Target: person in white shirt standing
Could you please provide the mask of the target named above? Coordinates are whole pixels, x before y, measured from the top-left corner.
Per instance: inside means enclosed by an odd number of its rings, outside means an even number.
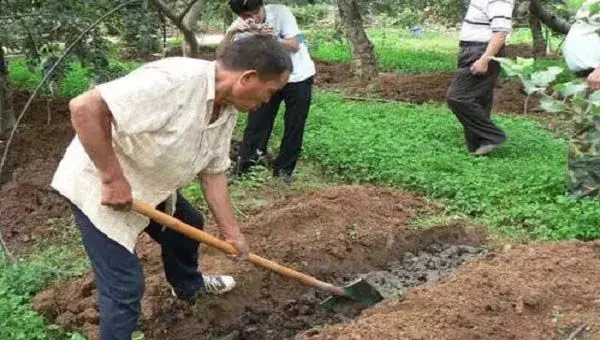
[[[500,64],[490,58],[498,56],[504,56],[504,49],[506,38],[512,28],[512,13],[514,5],[514,0],[471,0],[461,28],[458,61],[458,70],[451,82],[447,94],[447,104],[463,126],[467,147],[471,154],[477,156],[487,154],[503,143],[507,138],[504,132],[492,122],[491,118],[494,84],[500,73]]]
[[[219,46],[219,50],[239,37],[251,34],[274,34],[280,42],[290,54],[293,65],[293,71],[286,86],[272,96],[270,101],[249,114],[243,140],[239,148],[238,157],[233,173],[234,177],[246,174],[259,159],[261,155],[266,155],[268,142],[272,131],[274,121],[282,101],[285,101],[284,131],[278,156],[273,160],[273,175],[281,178],[284,182],[289,183],[301,152],[304,130],[311,103],[315,66],[309,54],[303,35],[299,29],[295,18],[290,9],[283,5],[275,4],[264,5],[263,0],[229,0],[229,4],[232,11],[239,16],[232,24],[227,31],[225,37]]]
[[[570,70],[582,77],[587,77],[588,86],[592,89],[600,89],[600,0],[586,0],[576,14],[575,22],[568,33],[564,43],[563,54],[566,62]]]

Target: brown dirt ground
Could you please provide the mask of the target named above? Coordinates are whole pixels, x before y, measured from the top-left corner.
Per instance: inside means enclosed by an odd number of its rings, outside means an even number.
[[[442,73],[411,75],[401,75],[394,73],[380,73],[380,81],[381,97],[387,100],[402,101],[417,104],[432,102],[444,103],[447,89],[453,73]],[[352,78],[348,70],[348,65],[318,60],[316,64],[317,69],[316,86],[329,89],[345,89],[347,96],[360,96],[360,90],[365,87]],[[510,114],[523,114],[524,105],[526,96],[522,91],[522,87],[519,83],[500,79],[496,85],[494,101],[494,112]],[[537,99],[531,99],[528,107],[532,108],[537,105]]]
[[[600,242],[577,242],[531,246],[514,246],[495,251],[464,266],[444,282],[415,288],[401,299],[391,299],[376,307],[364,311],[356,321],[350,322],[358,315],[324,315],[315,305],[325,295],[261,269],[230,261],[214,250],[203,247],[202,267],[206,272],[235,274],[239,281],[237,289],[222,298],[204,298],[193,307],[174,299],[169,294],[159,258],[160,249],[143,235],[137,247],[146,275],[146,292],[142,305],[142,327],[148,339],[204,339],[227,340],[256,339],[287,339],[304,330],[299,339],[566,339],[570,331],[583,322],[590,326],[583,339],[600,339],[600,325],[597,294],[600,285],[594,276],[600,269]],[[458,226],[417,231],[409,227],[410,220],[433,208],[420,199],[404,193],[370,187],[348,186],[335,188],[275,202],[243,224],[255,252],[327,280],[376,269],[410,251],[418,250],[437,242],[453,244],[482,244],[486,237],[480,230]],[[9,154],[6,173],[0,181],[0,213],[3,232],[13,250],[36,239],[45,239],[57,232],[45,223],[49,219],[68,216],[68,206],[47,187],[53,172],[73,134],[67,112],[66,100],[57,100],[50,104],[53,114],[51,124],[46,126],[46,99],[38,99],[26,117]],[[84,330],[93,340],[99,327],[93,275],[89,272],[84,277],[46,290],[35,298],[34,307],[55,323]],[[321,73],[317,81],[321,86],[344,85],[346,71],[341,66],[318,63]],[[19,109],[28,97],[28,93],[16,93],[15,109]],[[388,91],[406,82],[392,78]],[[432,76],[438,83],[438,96],[445,76]],[[353,229],[359,231],[357,240],[350,237]],[[416,101],[419,90],[409,97]],[[214,226],[209,226],[207,231],[215,233]]]
[[[568,339],[569,333],[585,322],[589,328],[579,339],[600,339],[600,316],[598,310],[600,283],[594,278],[600,267],[600,241],[587,243],[579,242],[533,246],[514,246],[490,253],[461,267],[453,277],[442,283],[417,288],[411,291],[402,299],[391,300],[367,311],[355,323],[330,326],[320,329],[313,329],[297,337],[298,340],[405,339],[484,339],[488,340],[523,339]]]
[[[410,195],[386,189],[357,186],[343,186],[276,202],[242,225],[254,252],[324,279],[368,271],[382,266],[390,260],[401,256],[407,251],[423,248],[435,242],[467,244],[481,244],[485,239],[483,232],[476,229],[458,228],[442,228],[419,232],[408,226],[410,220],[428,208],[423,201]],[[342,315],[325,315],[315,306],[318,299],[326,296],[319,292],[312,292],[306,287],[264,270],[232,262],[216,251],[204,247],[202,265],[206,272],[233,273],[239,280],[237,289],[220,299],[212,298],[203,299],[193,308],[170,297],[162,271],[159,248],[143,235],[136,251],[142,260],[146,278],[146,292],[142,305],[142,323],[147,339],[219,339],[224,333],[234,339],[290,339],[297,332],[325,322],[340,322],[348,319]],[[98,317],[93,276],[88,274],[82,278],[41,292],[34,300],[34,308],[58,324],[83,329],[92,340],[96,338]],[[278,331],[272,335],[259,331],[259,320]],[[356,227],[358,237],[354,240],[348,231]]]
[[[34,240],[44,239],[60,231],[46,225],[47,219],[63,217],[68,213],[68,207],[60,197],[52,191],[49,185],[55,169],[63,153],[75,133],[71,126],[67,107],[68,101],[64,99],[54,99],[50,104],[52,114],[50,124],[47,126],[47,99],[38,97],[33,103],[20,125],[8,153],[7,161],[4,172],[0,181],[0,226],[10,248],[17,251],[20,245],[27,244]],[[30,95],[26,92],[16,92],[14,96],[14,110],[19,113]],[[0,152],[4,152],[6,141],[0,141]]]

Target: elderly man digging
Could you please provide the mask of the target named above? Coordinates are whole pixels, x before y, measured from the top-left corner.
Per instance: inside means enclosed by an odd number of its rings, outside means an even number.
[[[512,27],[512,13],[514,5],[514,0],[471,0],[461,28],[458,61],[458,71],[452,80],[447,95],[447,103],[463,127],[468,150],[473,155],[477,156],[487,154],[502,144],[507,138],[504,132],[493,123],[491,118],[494,84],[500,73],[500,64],[490,58],[503,55],[506,38]]]
[[[129,340],[137,324],[144,287],[144,280],[139,261],[134,252],[136,238],[143,230],[161,245],[166,278],[179,298],[192,301],[201,294],[223,294],[236,285],[232,276],[207,276],[198,271],[198,243],[131,211],[132,197],[145,201],[191,225],[202,228],[203,216],[176,191],[198,175],[202,182],[206,200],[224,239],[236,246],[241,257],[247,256],[248,246],[234,218],[227,188],[227,171],[230,165],[229,147],[236,120],[235,110],[250,111],[269,101],[272,94],[284,87],[293,69],[289,54],[272,36],[258,35],[239,40],[227,47],[215,62],[178,57],[165,59],[147,64],[121,78],[98,86],[72,100],[69,105],[76,136],[68,148],[53,178],[52,186],[71,202],[74,217],[95,273],[100,311],[100,339]]]

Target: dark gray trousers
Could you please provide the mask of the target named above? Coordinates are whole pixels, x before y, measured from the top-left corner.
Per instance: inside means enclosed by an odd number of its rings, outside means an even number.
[[[100,340],[130,340],[133,332],[137,326],[140,312],[140,305],[144,290],[144,279],[141,265],[136,255],[131,253],[125,248],[108,237],[98,229],[80,209],[72,205],[73,212],[76,223],[80,230],[85,249],[91,261],[95,276],[100,314]],[[173,230],[163,227],[152,220],[144,231],[161,245],[161,254],[167,280],[173,287],[178,297],[190,301],[204,286],[202,274],[198,270],[198,250],[199,242],[191,239]],[[203,229],[204,221],[202,214],[198,211],[178,193],[176,206],[175,217],[199,229]],[[156,209],[164,211],[165,206],[164,201]]]
[[[463,126],[468,150],[472,152],[484,144],[499,144],[506,139],[505,133],[491,121],[491,113],[493,102],[493,93],[495,82],[500,73],[500,65],[495,61],[490,61],[487,74],[481,75],[471,75],[470,68],[474,62],[482,56],[486,48],[486,44],[475,44],[471,45],[461,46],[458,58],[458,70],[452,79],[447,92],[447,104]],[[499,54],[504,56],[504,50]]]

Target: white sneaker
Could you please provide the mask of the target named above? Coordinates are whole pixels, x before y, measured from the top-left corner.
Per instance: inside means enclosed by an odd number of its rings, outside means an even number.
[[[204,282],[204,288],[205,292],[211,294],[220,295],[230,291],[236,286],[236,282],[232,276],[220,275],[214,275],[216,276],[208,275],[202,275]]]

